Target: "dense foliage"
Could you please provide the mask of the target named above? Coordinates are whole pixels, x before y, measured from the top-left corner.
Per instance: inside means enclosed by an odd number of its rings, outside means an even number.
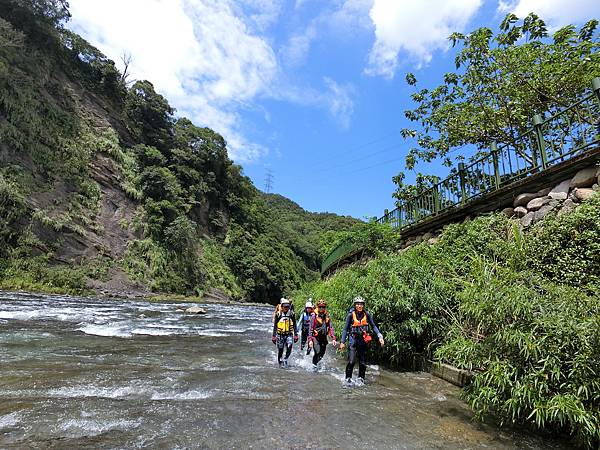
[[[346,228],[356,220],[333,215],[308,213],[280,196],[264,196],[229,158],[224,138],[208,128],[198,127],[184,117],[177,117],[174,110],[149,81],[141,80],[129,86],[113,62],[86,41],[62,26],[69,19],[68,2],[60,0],[9,0],[0,4],[0,209],[0,284],[6,287],[84,292],[89,277],[107,277],[110,269],[124,270],[130,278],[156,291],[195,294],[217,287],[233,297],[272,302],[317,274],[320,232]],[[105,176],[93,170],[99,155],[109,155],[117,170],[114,188],[124,191],[137,209],[131,221],[123,220],[122,228],[135,235],[117,261],[108,245],[90,239],[90,233],[103,239],[103,225],[97,221],[104,195],[94,177]],[[92,245],[97,249],[95,260],[65,258],[64,233],[77,236],[75,246]],[[58,192],[56,199],[49,198],[43,192]]]
[[[327,254],[323,247],[334,236],[342,235],[349,230],[353,230],[363,222],[349,216],[343,217],[330,213],[309,213],[290,200],[277,194],[263,194],[264,199],[271,222],[277,227],[277,233],[296,254],[300,255],[307,266],[313,270],[319,269],[323,255]]]
[[[385,349],[373,348],[373,357],[396,366],[411,367],[415,356],[435,359],[475,371],[474,381],[465,392],[465,397],[479,418],[494,414],[502,423],[523,422],[557,431],[566,431],[576,435],[591,447],[600,440],[600,385],[598,381],[600,366],[600,306],[599,285],[595,269],[600,261],[600,229],[596,226],[600,209],[600,196],[595,196],[573,212],[537,223],[530,232],[524,234],[516,222],[500,214],[480,217],[466,223],[447,225],[437,243],[430,245],[423,243],[402,251],[384,252],[368,262],[356,264],[340,271],[328,280],[306,284],[294,295],[298,306],[309,297],[326,299],[336,325],[340,326],[354,296],[363,295],[386,340]]]
[[[590,20],[579,29],[569,25],[557,30],[550,36],[544,21],[533,13],[521,20],[512,14],[505,17],[496,33],[485,26],[467,34],[453,33],[449,38],[454,46],[462,46],[456,55],[456,71],[444,74],[442,84],[432,88],[417,88],[419,83],[412,73],[407,74],[405,81],[416,90],[411,96],[417,107],[405,111],[405,115],[416,127],[401,130],[402,137],[414,144],[406,156],[406,168],[412,170],[419,161],[431,161],[441,158],[448,167],[452,167],[455,161],[464,159],[464,152],[452,153],[466,146],[471,146],[477,151],[488,151],[491,143],[516,145],[519,137],[531,124],[531,116],[536,113],[551,115],[575,102],[583,91],[590,88],[592,78],[600,74],[600,55],[596,20]],[[405,185],[404,174],[400,173],[394,180],[398,187],[394,197],[399,201],[419,191],[420,185]],[[420,175],[420,182],[429,187],[433,181],[430,176]]]

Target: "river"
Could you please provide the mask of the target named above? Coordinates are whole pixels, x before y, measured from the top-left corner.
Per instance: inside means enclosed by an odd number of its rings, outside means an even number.
[[[295,349],[288,370],[275,365],[275,347],[270,340],[270,308],[249,306],[206,304],[207,315],[193,316],[175,311],[186,304],[110,300],[0,292],[0,448],[134,448],[285,449],[289,448],[334,449],[362,448],[383,449],[562,449],[559,443],[520,431],[502,430],[487,424],[474,423],[468,407],[458,399],[458,388],[425,373],[397,373],[370,365],[365,386],[347,388],[342,384],[344,361],[333,354],[331,346],[317,374],[311,371],[311,363]]]

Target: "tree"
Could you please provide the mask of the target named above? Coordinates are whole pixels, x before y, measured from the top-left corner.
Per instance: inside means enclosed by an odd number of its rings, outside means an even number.
[[[8,0],[1,3],[4,5],[0,7],[0,15],[10,21],[16,26],[20,28],[25,25],[28,29],[32,14],[38,23],[46,23],[53,27],[60,27],[70,19],[69,5],[67,0]]]
[[[128,121],[128,125],[134,136],[144,144],[155,147],[165,154],[172,147],[173,139],[173,125],[174,121],[173,116],[175,110],[171,107],[166,99],[155,91],[153,85],[148,81],[137,81],[129,90],[125,104],[125,110]]]
[[[491,142],[514,145],[518,138],[528,128],[533,113],[551,114],[570,105],[590,86],[592,78],[600,73],[600,44],[596,37],[597,20],[591,20],[578,30],[572,25],[561,28],[550,37],[544,21],[534,14],[529,15],[521,22],[514,14],[509,14],[502,22],[496,35],[488,28],[480,28],[469,34],[453,33],[449,38],[454,46],[463,45],[455,58],[456,72],[445,73],[442,84],[432,89],[417,89],[410,98],[418,105],[413,109],[405,111],[405,116],[418,126],[401,130],[404,139],[416,141],[417,146],[410,149],[406,158],[406,169],[413,169],[419,161],[429,162],[441,157],[449,168],[456,162],[449,157],[450,152],[470,144],[480,152],[488,149]],[[402,173],[393,180],[400,187],[395,198],[401,198],[406,194]],[[408,84],[416,87],[418,83],[415,76],[410,73],[405,77]],[[464,157],[459,154],[454,160],[460,160]]]

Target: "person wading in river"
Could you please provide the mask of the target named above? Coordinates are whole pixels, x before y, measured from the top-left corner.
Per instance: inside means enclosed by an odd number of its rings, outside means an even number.
[[[317,311],[313,316],[310,323],[310,330],[311,340],[309,341],[309,345],[314,347],[313,363],[315,371],[316,370],[318,362],[322,359],[325,353],[329,335],[332,339],[332,345],[336,347],[336,340],[331,319],[326,309],[326,302],[322,299],[320,299],[317,304]]]
[[[272,342],[278,346],[278,362],[280,366],[285,368],[288,367],[288,359],[291,353],[294,342],[297,342],[298,338],[296,330],[296,323],[295,316],[291,308],[290,301],[282,297],[280,304],[280,311],[275,313],[273,323]],[[282,359],[284,348],[286,352],[285,356],[282,362]]]
[[[281,312],[281,302],[286,301],[289,301],[290,305],[291,312],[294,313],[294,305],[291,299],[281,298],[280,301],[280,303],[277,304],[274,311],[272,315],[272,322],[275,323],[275,317],[277,313]]]
[[[380,345],[384,346],[384,339],[371,316],[365,309],[365,301],[362,297],[358,296],[354,300],[354,310],[348,313],[342,335],[340,346],[340,351],[345,348],[346,337],[349,337],[348,359],[348,363],[346,367],[346,382],[351,383],[355,363],[358,361],[359,365],[359,382],[364,382],[366,371],[366,354],[367,348],[372,338],[370,332],[371,331],[377,335]]]
[[[310,297],[305,305],[305,309],[300,316],[297,322],[298,323],[296,332],[301,335],[300,341],[301,345],[300,349],[303,350],[305,346],[309,336],[310,330],[310,325],[311,319],[314,314],[314,307],[312,303],[312,299]],[[308,354],[310,349],[308,349],[306,354]]]

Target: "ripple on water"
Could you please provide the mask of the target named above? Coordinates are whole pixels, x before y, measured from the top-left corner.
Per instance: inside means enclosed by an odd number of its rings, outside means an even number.
[[[19,411],[18,411],[2,416],[0,416],[0,430],[16,426],[21,421],[22,415]]]
[[[127,338],[132,336],[131,332],[127,330],[125,325],[121,324],[114,324],[110,323],[108,324],[89,324],[79,328],[75,331],[80,331],[84,333],[89,335],[93,335],[105,337],[116,337]]]
[[[57,434],[73,438],[95,436],[111,431],[127,431],[140,427],[140,420],[134,420],[121,419],[111,420],[106,420],[83,418],[73,418],[60,421],[54,432]]]
[[[175,335],[179,333],[173,331],[163,330],[156,328],[136,328],[131,331],[131,334],[136,335],[160,336],[166,336]]]
[[[118,399],[134,397],[141,397],[148,393],[144,386],[136,385],[120,386],[102,387],[87,385],[80,385],[76,386],[62,387],[48,390],[46,394],[48,397],[57,398],[99,398]]]

